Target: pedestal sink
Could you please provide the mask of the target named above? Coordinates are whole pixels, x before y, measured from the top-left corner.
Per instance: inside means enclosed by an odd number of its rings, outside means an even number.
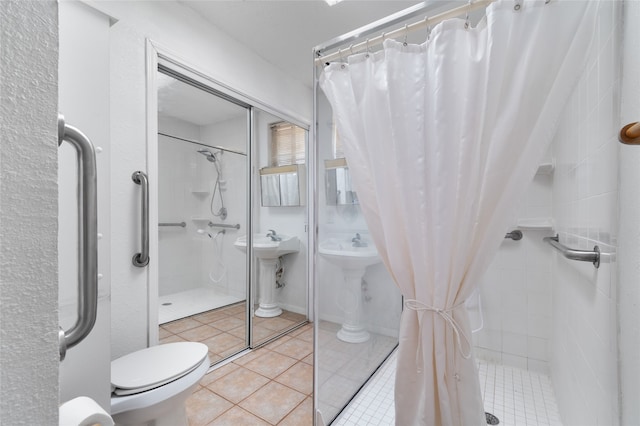
[[[319,243],[319,252],[321,256],[331,263],[341,268],[344,276],[345,284],[343,302],[348,305],[344,306],[345,314],[345,320],[337,334],[340,340],[351,343],[360,343],[365,342],[371,337],[361,324],[362,298],[361,282],[367,267],[381,262],[375,247],[372,242],[362,241],[354,242],[349,238],[330,238]]]
[[[275,277],[278,258],[287,254],[299,251],[299,239],[295,236],[290,236],[279,234],[275,237],[280,238],[277,242],[266,236],[266,233],[253,234],[253,252],[258,259],[259,269],[258,285],[259,293],[259,306],[255,313],[256,316],[263,317],[273,317],[278,316],[283,312],[275,300],[275,290],[276,288]],[[247,236],[240,236],[233,245],[240,250],[246,253],[247,249]]]

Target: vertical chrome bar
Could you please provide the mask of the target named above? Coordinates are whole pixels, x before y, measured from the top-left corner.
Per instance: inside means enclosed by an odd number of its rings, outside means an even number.
[[[98,283],[97,264],[97,172],[95,150],[89,139],[80,130],[65,124],[63,115],[59,115],[58,121],[59,145],[64,141],[68,142],[76,149],[78,156],[78,217],[79,221],[78,234],[78,316],[75,324],[68,330],[59,332],[60,360],[65,358],[66,350],[76,345],[90,333],[95,323],[97,314]]]
[[[133,173],[132,178],[133,182],[141,186],[141,252],[133,255],[132,262],[135,267],[144,267],[148,265],[149,261],[149,204],[148,181],[147,175],[141,171],[137,171]]]

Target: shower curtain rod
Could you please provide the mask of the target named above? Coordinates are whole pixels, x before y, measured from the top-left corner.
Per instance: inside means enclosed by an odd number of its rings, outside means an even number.
[[[371,47],[382,44],[387,38],[394,38],[405,35],[412,31],[436,25],[441,22],[485,7],[497,0],[478,0],[470,3],[463,6],[457,7],[431,17],[426,17],[422,20],[386,33],[384,32],[380,35],[356,44],[353,44],[348,47],[326,55],[315,58],[315,65],[321,65],[337,59],[342,59],[344,53],[351,54],[367,50]],[[322,54],[319,49],[316,54]]]
[[[199,141],[188,139],[161,132],[159,132],[156,134],[163,136],[178,140],[179,140],[209,148],[222,150],[228,152],[246,156],[247,154],[244,152],[228,148],[222,147],[223,146],[208,145]]]

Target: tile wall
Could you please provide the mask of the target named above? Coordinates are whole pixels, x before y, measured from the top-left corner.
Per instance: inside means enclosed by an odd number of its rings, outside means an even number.
[[[619,129],[621,20],[622,1],[600,1],[597,28],[587,67],[564,113],[553,146],[553,153],[557,163],[553,186],[553,209],[556,226],[562,242],[571,247],[588,250],[598,245],[603,253],[602,263],[599,269],[586,262],[569,261],[559,256],[554,256],[552,272],[553,325],[551,343],[552,350],[551,371],[563,424],[618,424],[618,407],[616,301],[617,274],[616,253],[617,248],[618,150],[617,133]]]

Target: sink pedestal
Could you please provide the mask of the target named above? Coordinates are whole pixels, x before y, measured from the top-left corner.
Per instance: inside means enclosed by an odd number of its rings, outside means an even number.
[[[275,292],[276,288],[275,277],[278,259],[264,258],[260,258],[258,262],[259,264],[259,307],[255,312],[255,316],[268,318],[278,316],[282,314],[282,310],[275,301]]]
[[[365,268],[358,268],[348,269],[343,269],[345,285],[344,286],[343,308],[345,312],[345,319],[340,330],[337,333],[337,337],[341,340],[350,343],[362,343],[369,340],[370,334],[361,326],[362,304],[362,289],[361,282],[365,272]]]

